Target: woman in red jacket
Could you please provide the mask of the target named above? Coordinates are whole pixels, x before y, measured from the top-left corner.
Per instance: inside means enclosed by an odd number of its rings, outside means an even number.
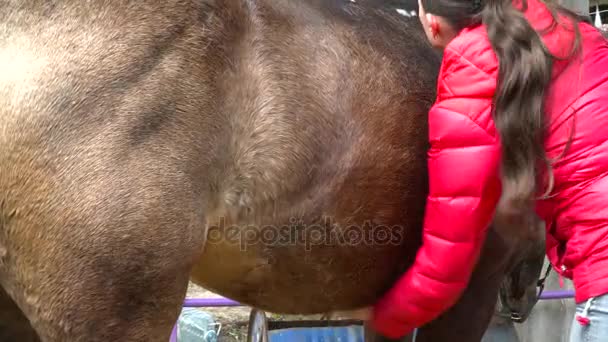
[[[560,275],[573,279],[576,295],[578,320],[573,323],[571,341],[607,341],[608,331],[608,43],[598,30],[572,13],[539,0],[420,0],[420,19],[430,42],[445,51],[438,81],[437,99],[429,114],[429,135],[431,146],[428,155],[430,181],[423,232],[423,242],[414,264],[370,311],[372,327],[388,338],[398,338],[434,319],[456,302],[467,285],[476,262],[488,227],[493,219],[514,217],[533,208],[547,224],[547,256]]]

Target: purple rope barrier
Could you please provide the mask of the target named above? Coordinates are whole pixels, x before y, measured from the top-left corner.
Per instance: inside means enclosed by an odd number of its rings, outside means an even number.
[[[237,301],[222,297],[217,298],[189,298],[185,300],[183,306],[186,307],[224,307],[241,306],[245,306]],[[559,299],[570,298],[574,297],[574,290],[562,290],[550,291],[546,290],[541,293],[540,299],[548,300],[553,299]]]
[[[218,298],[189,298],[185,299],[183,306],[186,307],[222,307],[241,306],[245,306],[238,302],[222,297]]]
[[[572,290],[558,290],[554,291],[543,291],[540,296],[540,299],[544,299],[548,300],[553,299],[558,299],[573,298],[574,296],[574,291]]]

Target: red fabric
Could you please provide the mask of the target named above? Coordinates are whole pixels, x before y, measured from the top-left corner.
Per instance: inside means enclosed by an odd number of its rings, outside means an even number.
[[[373,308],[372,324],[378,332],[389,338],[398,338],[436,318],[458,300],[469,281],[501,192],[499,175],[500,143],[491,115],[492,98],[496,87],[498,64],[483,25],[464,30],[446,47],[439,77],[437,101],[429,113],[429,137],[431,145],[428,156],[430,182],[423,231],[423,243],[412,266]],[[608,43],[588,24],[580,24],[583,36],[583,55],[573,63],[558,60],[554,64],[553,82],[548,92],[546,110],[550,123],[547,151],[551,158],[562,157],[554,164],[555,188],[550,199],[538,203],[538,213],[548,223],[547,253],[554,266],[566,277],[573,277],[578,302],[608,291]],[[563,57],[568,56],[569,43],[564,50],[562,42],[572,42],[574,32],[563,25],[543,36],[544,42],[553,53]],[[548,27],[552,19],[545,6],[535,0],[529,0],[526,16],[534,28],[541,29]],[[561,157],[574,123],[571,148]]]

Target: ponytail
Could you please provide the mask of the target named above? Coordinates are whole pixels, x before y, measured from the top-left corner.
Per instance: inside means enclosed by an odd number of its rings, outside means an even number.
[[[546,185],[542,197],[548,196],[553,188],[553,176],[551,164],[545,153],[546,122],[545,107],[546,90],[549,86],[552,78],[553,60],[560,58],[552,55],[545,46],[540,36],[527,20],[522,12],[513,7],[511,0],[487,0],[482,12],[482,21],[486,27],[490,42],[499,62],[497,86],[494,98],[493,118],[501,140],[502,155],[501,166],[503,190],[496,211],[495,221],[504,238],[524,238],[535,232],[524,229],[535,226],[528,223],[534,208],[534,202],[542,189]],[[570,55],[560,57],[569,58],[579,50],[580,34],[576,22],[582,20],[572,12],[560,8],[563,14],[574,20],[576,37]],[[557,25],[557,10],[546,4],[555,19],[549,30]],[[528,1],[522,0],[524,12]],[[538,177],[543,174],[547,176],[546,181]]]
[[[423,6],[427,12],[443,17],[447,20],[458,30],[481,22],[485,25],[489,40],[499,62],[497,85],[493,103],[492,113],[501,142],[501,163],[502,195],[496,209],[495,220],[496,227],[504,238],[517,240],[532,232],[521,231],[533,226],[526,221],[534,209],[534,201],[544,185],[548,185],[545,194],[552,192],[553,180],[550,163],[546,155],[544,146],[546,122],[545,117],[545,93],[551,81],[554,56],[546,48],[538,32],[532,27],[523,14],[527,7],[527,0],[522,0],[523,9],[520,11],[513,6],[513,0],[422,0]],[[559,7],[559,11],[575,21],[582,20],[571,12]],[[557,9],[546,3],[553,16],[554,22],[550,29],[557,25]],[[580,35],[578,28],[576,24],[576,40],[572,52],[576,52]],[[546,181],[538,179],[543,173],[549,177]]]
[[[544,149],[545,127],[544,98],[546,90],[551,80],[552,72],[552,56],[546,49],[541,39],[520,11],[513,7],[510,0],[488,0],[482,12],[482,21],[486,27],[489,39],[499,62],[497,86],[494,98],[493,115],[495,124],[500,136],[502,151],[501,167],[503,188],[502,195],[496,210],[496,218],[498,222],[514,224],[531,209],[540,182],[537,178],[542,164],[550,168]],[[553,181],[549,181],[549,192]]]

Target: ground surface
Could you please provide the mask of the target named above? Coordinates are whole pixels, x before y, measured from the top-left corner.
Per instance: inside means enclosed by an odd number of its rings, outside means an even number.
[[[221,308],[202,308],[200,309],[212,314],[216,322],[221,323],[221,330],[218,342],[225,342],[246,341],[247,331],[247,323],[249,318],[250,308],[248,307],[223,307]],[[209,298],[220,297],[220,296],[212,292],[206,290],[191,283],[188,289],[187,298]]]
[[[249,316],[251,308],[247,307],[219,307],[217,308],[202,308],[200,309],[213,315],[216,322],[221,323],[221,329],[218,342],[239,342],[246,341]],[[214,298],[220,296],[212,292],[206,290],[191,283],[188,289],[187,298]],[[267,314],[269,320],[281,320],[318,319],[322,318],[318,315],[314,316],[287,316],[283,315]]]

